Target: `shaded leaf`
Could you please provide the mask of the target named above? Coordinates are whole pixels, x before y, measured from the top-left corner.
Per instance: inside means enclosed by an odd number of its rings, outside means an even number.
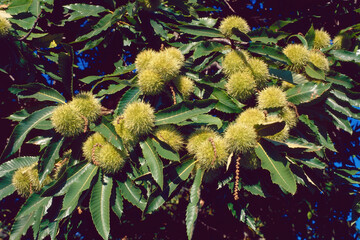
[[[354,61],[352,62],[360,63],[360,55],[357,54],[353,52],[348,51],[341,49],[337,50],[331,50],[330,53],[331,54],[338,60],[348,62]]]
[[[186,220],[185,218],[186,223],[187,235],[189,240],[192,239],[193,232],[195,227],[195,223],[197,218],[199,209],[200,193],[200,189],[204,172],[202,169],[198,168],[196,172],[195,178],[192,186],[190,190],[190,201],[187,207],[186,214]]]
[[[41,195],[37,193],[34,193],[29,197],[21,208],[17,215],[17,219],[19,217],[24,217],[35,212],[36,211],[40,208],[45,206],[50,202],[52,198],[50,197],[41,197]]]
[[[290,158],[292,160],[305,165],[311,168],[321,169],[325,169],[327,165],[319,160],[318,158],[306,159],[298,159],[290,157],[287,158]]]
[[[324,71],[323,71],[315,66],[311,63],[308,63],[305,67],[305,71],[308,76],[315,79],[325,80],[325,75]]]
[[[352,84],[353,80],[351,78],[345,75],[340,73],[335,73],[331,72],[326,76],[325,80],[331,83],[343,86],[350,89],[354,87],[353,82]]]
[[[73,59],[74,55],[73,50],[71,46],[67,47],[69,51],[65,52],[60,52],[58,56],[58,60],[59,74],[62,79],[65,89],[69,96],[73,96],[74,92],[73,85]]]
[[[95,127],[94,128],[93,130],[98,132],[109,142],[115,147],[120,150],[123,150],[124,148],[121,138],[118,136],[112,123],[107,120],[105,119],[107,118],[102,118],[102,120],[100,124]]]
[[[249,47],[247,50],[254,53],[259,54],[272,59],[290,64],[291,63],[290,61],[284,53],[283,53],[281,48],[280,47],[272,46],[264,44],[257,42],[253,43],[250,43]]]
[[[120,189],[116,187],[114,188],[115,194],[113,192],[112,197],[110,203],[111,203],[111,207],[114,213],[118,216],[119,220],[121,219],[123,212],[123,202],[120,190]]]
[[[44,181],[46,177],[52,170],[54,168],[55,160],[59,158],[59,152],[62,145],[64,141],[64,137],[60,136],[61,135],[57,135],[53,138],[52,138],[44,153],[40,159],[39,166],[39,179],[41,184]]]
[[[279,132],[283,130],[285,126],[286,125],[284,121],[280,121],[282,122],[271,122],[260,124],[256,124],[254,125],[255,131],[256,131],[258,136],[270,136],[274,135]]]
[[[34,212],[30,214],[22,217],[20,218],[16,218],[14,224],[13,224],[11,229],[10,240],[17,240],[21,239],[22,235],[25,235],[30,226],[35,222],[34,216],[35,214],[35,212]]]
[[[297,188],[295,178],[289,167],[289,162],[281,156],[271,144],[264,141],[260,141],[255,149],[256,155],[260,158],[261,162],[261,167],[269,171],[272,181],[282,187],[283,189],[292,194],[295,194]]]
[[[152,138],[152,142],[158,154],[163,158],[173,161],[180,161],[180,158],[178,153],[172,149],[171,148],[171,147],[166,144],[162,143],[164,142],[159,141],[154,138]]]
[[[223,37],[223,36],[219,30],[213,28],[209,28],[204,26],[194,25],[182,25],[180,26],[179,27],[180,31],[186,33],[197,36],[206,37]]]
[[[52,107],[46,107],[33,113],[28,117],[22,121],[17,125],[16,125],[4,150],[1,156],[1,159],[5,159],[12,155],[14,153],[20,148],[28,133],[34,128],[41,122],[46,119],[50,117],[55,108],[56,107],[50,106]]]
[[[168,175],[167,173],[165,179],[166,185],[165,183],[163,191],[158,187],[150,196],[147,204],[145,212],[148,213],[152,212],[159,208],[164,202],[168,200],[168,199],[178,186],[179,184],[187,179],[192,171],[196,163],[197,162],[192,159],[189,160],[184,162],[169,170]]]
[[[129,178],[126,178],[128,179],[124,182],[117,181],[117,183],[121,191],[123,197],[127,200],[133,205],[137,207],[143,212],[146,206],[146,200],[144,197],[144,196],[139,188],[135,186]]]
[[[93,30],[86,34],[79,37],[75,40],[76,43],[80,42],[85,41],[97,35],[106,30],[112,26],[112,20],[113,14],[109,13],[110,14],[107,14],[98,21],[98,23],[93,26]]]
[[[83,161],[67,169],[64,174],[61,175],[61,177],[42,193],[42,196],[57,196],[64,195],[73,183],[83,175],[89,174],[91,172],[96,168],[94,165],[86,161]]]

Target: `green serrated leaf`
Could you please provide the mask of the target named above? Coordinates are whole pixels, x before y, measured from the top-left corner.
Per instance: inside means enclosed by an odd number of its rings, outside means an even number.
[[[22,121],[15,127],[5,148],[0,158],[5,159],[12,155],[14,153],[20,148],[28,133],[40,123],[50,117],[55,108],[56,107],[50,106],[52,107],[47,107],[37,111],[33,113],[28,117]]]
[[[221,51],[225,49],[225,47],[223,44],[215,42],[203,41],[199,43],[195,49],[195,50],[192,56],[194,60],[204,56],[207,56],[212,53]]]
[[[315,35],[315,31],[313,25],[311,25],[310,29],[308,31],[305,36],[305,38],[308,44],[308,48],[311,49],[313,47],[314,43]]]
[[[296,105],[307,103],[309,103],[321,97],[330,89],[331,85],[332,84],[326,84],[322,83],[318,84],[311,82],[309,82],[304,84],[298,85],[286,91],[288,101],[293,103]]]
[[[114,127],[111,122],[110,122],[104,118],[102,118],[102,120],[101,124],[97,125],[93,130],[98,132],[108,141],[115,147],[120,150],[123,150],[124,148],[123,144],[121,139],[117,134]]]
[[[123,96],[119,102],[117,107],[115,111],[116,116],[117,115],[121,115],[128,104],[132,102],[136,101],[141,94],[141,92],[139,88],[135,87],[126,91]]]
[[[0,177],[1,177],[8,173],[18,169],[21,168],[26,167],[31,165],[39,160],[39,157],[37,156],[23,156],[25,157],[21,157],[15,158],[0,165]]]
[[[12,15],[15,15],[20,13],[27,12],[32,2],[31,0],[12,0],[10,6],[9,5],[6,12]]]
[[[318,126],[316,126],[313,120],[309,119],[310,118],[306,115],[301,115],[299,118],[299,120],[307,125],[316,135],[319,142],[324,146],[330,150],[336,152],[336,150],[332,142],[327,140],[328,139],[329,139],[328,134],[325,136],[323,136],[320,132],[318,128]],[[326,139],[325,137],[326,137],[328,138]]]
[[[158,154],[163,158],[173,161],[175,161],[179,162],[180,160],[179,154],[166,144],[153,138],[152,137],[152,142]]]
[[[5,174],[1,177],[0,178],[0,201],[4,198],[11,194],[16,190],[12,183],[13,172],[7,172],[9,173]]]
[[[128,177],[127,180],[124,182],[117,181],[117,183],[121,191],[123,197],[127,200],[133,205],[137,207],[143,212],[146,206],[146,200],[140,189],[137,187],[135,185]]]
[[[290,61],[284,53],[283,53],[281,48],[279,47],[263,44],[264,43],[254,42],[256,43],[251,43],[250,42],[249,47],[247,50],[254,53],[259,54],[272,59],[283,62],[288,64],[292,63]]]
[[[166,40],[168,40],[168,31],[164,29],[164,27],[160,24],[154,20],[152,20],[151,18],[150,23],[154,30],[156,34],[162,37]]]
[[[60,136],[61,135],[57,135],[53,138],[52,138],[44,153],[40,159],[39,166],[39,179],[41,184],[44,181],[46,177],[52,170],[54,168],[55,160],[59,158],[59,152],[62,145],[64,141],[64,137]]]
[[[170,169],[168,173],[166,174],[165,179],[166,184],[164,185],[164,189],[162,190],[158,187],[150,196],[147,204],[145,212],[148,213],[152,212],[159,208],[164,202],[168,200],[168,199],[175,190],[179,184],[187,179],[192,171],[196,163],[193,158],[182,163],[181,163],[175,167]]]
[[[356,63],[360,63],[360,55],[356,53],[340,49],[338,50],[331,50],[330,53],[331,54],[338,60],[348,62],[352,62],[352,61]]]
[[[200,194],[200,189],[204,172],[202,169],[198,168],[196,172],[195,178],[192,186],[190,190],[190,201],[187,207],[186,214],[186,220],[185,218],[188,239],[191,240],[192,238],[196,220],[198,215],[199,208]]]
[[[186,33],[197,36],[206,37],[223,37],[223,36],[219,30],[213,28],[209,28],[204,26],[194,25],[181,25],[183,26],[179,26],[180,31]]]
[[[179,123],[197,115],[209,112],[215,105],[217,102],[217,100],[208,99],[210,100],[202,100],[192,101],[194,102],[185,101],[162,110],[157,113],[156,112],[156,116],[155,125],[174,124]]]
[[[292,137],[290,136],[287,140],[283,141],[275,141],[271,139],[265,138],[264,139],[272,143],[273,145],[278,146],[285,146],[289,148],[295,149],[298,148],[302,149],[306,149],[306,152],[314,152],[319,151],[324,148],[322,146],[318,146],[314,144],[309,142],[302,138],[298,138]]]
[[[318,158],[306,159],[303,158],[299,159],[294,158],[290,157],[286,157],[288,158],[299,163],[303,164],[311,168],[324,169],[325,169],[327,165],[319,160]]]
[[[314,65],[312,63],[308,63],[305,67],[305,71],[308,76],[315,79],[325,80],[325,72],[322,70],[318,68]]]
[[[60,196],[65,194],[73,183],[83,175],[86,173],[88,174],[94,170],[95,166],[87,161],[83,161],[73,166],[68,168],[61,177],[42,193],[42,196]]]
[[[107,89],[101,89],[97,94],[98,98],[99,97],[106,95],[111,95],[116,93],[120,91],[126,87],[128,86],[125,84],[112,84],[108,86]]]
[[[93,30],[86,34],[79,37],[75,40],[76,43],[84,41],[96,36],[102,32],[105,31],[112,26],[113,22],[112,21],[113,14],[109,13],[110,14],[107,14],[98,21],[98,23],[93,26]]]
[[[41,195],[37,193],[34,193],[29,197],[21,208],[17,215],[17,217],[24,217],[35,212],[36,211],[40,208],[45,206],[50,202],[52,198],[50,197],[41,197]]]
[[[354,87],[353,82],[352,84],[353,80],[351,78],[343,74],[339,73],[331,73],[326,76],[325,80],[333,84],[335,84],[343,86],[346,88],[350,89]]]
[[[20,240],[22,236],[26,234],[29,228],[35,221],[34,217],[35,213],[36,212],[34,212],[30,214],[22,217],[20,218],[16,218],[14,224],[12,225],[11,232],[9,240]]]
[[[261,42],[266,44],[269,43],[277,44],[278,41],[287,37],[289,34],[284,32],[278,31],[276,31],[276,32],[270,29],[263,27],[256,29],[248,33],[248,35],[251,39],[251,41],[256,42]]]
[[[346,116],[338,112],[332,111],[334,110],[326,109],[326,111],[335,121],[332,123],[336,124],[334,125],[342,129],[350,134],[354,133],[353,132],[352,128],[349,121],[348,120]]]
[[[112,195],[112,197],[110,201],[111,205],[111,207],[114,213],[118,216],[119,220],[121,219],[123,212],[123,202],[120,190],[118,187],[114,187],[114,191]]]
[[[63,204],[62,209],[66,209],[71,207],[72,206],[77,205],[78,201],[79,198],[83,191],[87,190],[91,185],[91,183],[93,179],[98,171],[99,168],[97,166],[91,165],[84,174],[82,174],[75,179],[71,184],[69,187],[63,200]]]
[[[247,185],[242,185],[242,189],[243,188],[247,191],[254,195],[260,196],[265,198],[265,195],[261,186],[260,182],[255,183],[257,184]]]
[[[156,151],[153,145],[151,138],[148,137],[145,141],[139,143],[142,149],[143,155],[154,179],[161,189],[163,189],[163,179],[164,181],[163,172],[163,164]]]
[[[289,167],[289,162],[281,156],[271,144],[261,140],[255,149],[256,154],[261,161],[261,167],[269,171],[272,181],[280,186],[286,191],[294,195],[297,188],[295,178]]]
[[[105,175],[100,175],[97,181],[92,190],[89,205],[90,210],[93,222],[98,232],[104,239],[108,239],[110,231],[110,199],[113,182],[112,178]]]
[[[65,5],[64,8],[71,10],[74,12],[70,13],[70,17],[66,20],[69,21],[73,21],[81,19],[85,17],[87,17],[85,18],[92,16],[97,17],[100,15],[98,14],[107,10],[103,7],[98,5],[80,4],[68,4],[70,5]]]

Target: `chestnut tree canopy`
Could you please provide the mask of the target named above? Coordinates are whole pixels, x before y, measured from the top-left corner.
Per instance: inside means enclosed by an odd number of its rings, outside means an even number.
[[[356,222],[360,214],[358,162],[359,152],[360,88],[360,25],[348,20],[360,12],[349,0],[337,5],[331,1],[322,6],[320,14],[334,6],[338,14],[332,19],[313,16],[307,18],[305,11],[300,14],[269,17],[262,21],[256,11],[249,12],[256,2],[241,7],[240,1],[154,0],[59,1],[53,0],[2,0],[0,4],[0,75],[3,83],[1,101],[7,130],[0,160],[0,201],[8,208],[16,201],[7,214],[8,219],[0,219],[0,223],[9,225],[10,240],[21,239],[23,235],[35,239],[74,239],[80,236],[97,239],[120,239],[126,236],[132,239],[241,239],[245,237],[252,239],[350,239],[356,236]],[[165,213],[167,221],[155,216]],[[314,9],[314,5],[307,11],[308,16]],[[170,226],[171,221],[176,222],[176,228]],[[146,225],[159,227],[150,229]]]

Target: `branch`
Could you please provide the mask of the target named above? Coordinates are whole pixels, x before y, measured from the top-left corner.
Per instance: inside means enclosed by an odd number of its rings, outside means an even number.
[[[40,18],[43,12],[43,10],[41,10],[40,14],[38,16],[35,21],[33,26],[28,33],[24,36],[18,39],[19,41],[23,41],[30,36],[30,35],[37,25]]]
[[[234,10],[228,1],[229,0],[224,0],[224,1],[228,7],[232,12],[236,14],[235,10]]]

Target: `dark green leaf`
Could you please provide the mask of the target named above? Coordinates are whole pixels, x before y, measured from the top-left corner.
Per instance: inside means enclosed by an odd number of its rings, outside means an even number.
[[[39,166],[39,179],[41,183],[43,182],[46,177],[52,170],[54,168],[55,160],[59,158],[59,152],[62,145],[64,141],[64,137],[59,136],[61,135],[56,135],[51,141],[47,147],[44,153],[40,159]]]
[[[55,108],[55,107],[50,106],[52,107],[47,107],[37,111],[33,113],[28,117],[22,121],[15,127],[5,148],[1,156],[1,159],[5,159],[12,155],[14,153],[20,148],[28,133],[40,123],[50,117]]]
[[[110,231],[110,199],[113,182],[112,178],[105,175],[102,176],[100,175],[97,181],[92,190],[89,205],[90,210],[93,222],[98,232],[104,239],[108,239]]]
[[[130,202],[133,205],[137,207],[143,212],[146,206],[146,200],[140,189],[137,187],[135,185],[128,177],[127,180],[124,182],[117,181],[117,183],[119,187],[124,198]]]
[[[101,18],[97,24],[93,26],[93,30],[86,34],[79,37],[74,41],[77,42],[81,42],[89,39],[97,35],[106,30],[112,26],[112,20],[113,14],[110,13]]]
[[[305,165],[311,168],[324,169],[327,165],[319,160],[318,158],[306,159],[297,159],[289,157],[292,160]]]
[[[350,123],[345,115],[341,114],[329,109],[326,110],[326,111],[335,121],[333,122],[335,125],[336,126],[351,134],[353,133],[352,127],[351,127]]]
[[[266,57],[279,61],[289,64],[291,63],[290,61],[282,51],[282,50],[280,47],[272,46],[264,44],[257,42],[253,43],[250,43],[248,50],[248,51],[265,56]]]
[[[163,179],[164,181],[163,172],[163,164],[156,151],[150,138],[148,138],[144,141],[139,143],[142,149],[143,155],[154,179],[160,187],[162,190],[163,188]]]
[[[360,116],[359,112],[355,112],[352,110],[350,105],[346,102],[342,102],[336,99],[337,98],[328,97],[325,102],[328,106],[327,108],[329,108],[345,115],[345,116],[353,118],[358,119],[360,120]]]
[[[295,149],[298,148],[302,149],[306,149],[306,152],[314,152],[319,151],[323,148],[322,146],[318,146],[314,144],[309,142],[302,138],[289,137],[287,140],[283,141],[276,141],[266,138],[264,138],[265,140],[270,141],[273,145],[278,146],[285,146],[289,148]]]
[[[308,31],[305,36],[305,38],[308,44],[308,48],[311,49],[313,47],[314,43],[315,35],[315,31],[313,25],[312,25]]]
[[[111,95],[116,93],[120,91],[126,87],[128,85],[122,84],[113,84],[109,85],[107,89],[102,89],[98,92],[97,96],[100,97],[106,95]]]
[[[273,31],[270,29],[263,27],[254,30],[248,33],[248,35],[251,39],[251,41],[256,42],[261,42],[266,44],[269,43],[277,44],[278,41],[287,37],[289,34],[284,32],[278,31]]]
[[[194,25],[181,25],[183,26],[179,26],[180,31],[186,33],[197,36],[208,37],[223,37],[223,36],[219,30],[213,28],[209,28],[204,26]]]
[[[8,240],[20,240],[23,234],[24,235],[25,235],[30,226],[34,223],[35,219],[34,218],[35,212],[32,213],[26,216],[24,216],[20,218],[16,218],[14,223],[12,226],[11,230],[10,239]]]
[[[241,108],[246,105],[244,105],[241,107],[238,106],[224,91],[216,88],[215,87],[210,97],[212,99],[216,99],[219,101],[215,106],[215,108],[219,109],[221,111],[223,110],[228,113],[239,113],[242,111]],[[225,107],[226,107],[226,109],[222,108]]]
[[[116,116],[117,115],[121,115],[126,107],[129,103],[133,102],[138,99],[138,98],[141,94],[141,92],[139,88],[138,88],[135,87],[128,90],[127,91],[123,96],[119,102],[117,107],[115,111]]]
[[[310,118],[306,115],[301,115],[299,118],[299,120],[306,124],[316,135],[318,140],[321,144],[322,145],[331,150],[336,152],[336,149],[335,149],[333,144],[329,138],[328,133],[327,136],[325,136],[321,133],[318,128],[315,124],[313,120],[309,119]],[[328,138],[326,139],[325,137],[326,137]]]
[[[194,182],[190,190],[190,201],[187,207],[186,214],[186,220],[185,218],[186,223],[187,235],[189,240],[192,239],[193,233],[195,227],[195,223],[197,218],[200,205],[199,206],[200,196],[200,189],[204,172],[204,171],[199,168],[198,167],[195,177]]]
[[[88,76],[86,77],[78,80],[87,84],[93,83],[92,82],[100,79],[104,77],[105,76]]]
[[[325,79],[329,82],[335,84],[343,86],[349,89],[353,88],[354,86],[352,82],[353,82],[353,80],[347,76],[343,74],[339,73],[331,73],[327,75]]]
[[[322,83],[318,84],[311,82],[309,82],[304,84],[298,85],[286,91],[288,101],[293,103],[297,105],[307,103],[309,103],[321,97],[330,89],[331,85],[332,84],[326,84]]]
[[[272,77],[288,82],[294,84],[294,85],[306,83],[307,81],[305,77],[303,75],[294,73],[290,71],[277,69],[273,68],[269,68],[269,72],[271,76]]]
[[[45,206],[50,202],[52,198],[50,197],[41,197],[41,195],[37,193],[34,193],[29,197],[21,208],[17,215],[17,219],[19,217],[24,217],[35,212],[36,211],[40,208]]]
[[[93,130],[98,132],[104,137],[115,147],[120,150],[123,150],[124,148],[123,144],[121,139],[117,134],[114,127],[111,122],[110,122],[104,118],[102,118],[102,120],[101,124],[97,125]]]
[[[255,149],[256,155],[260,158],[261,162],[261,167],[269,171],[272,181],[282,187],[286,191],[292,194],[295,194],[297,188],[295,178],[289,167],[289,162],[279,154],[273,146],[265,141],[261,141]]]
[[[87,162],[88,161],[83,161],[67,169],[66,171],[58,180],[42,193],[42,196],[57,196],[64,195],[68,190],[73,183],[79,179],[82,175],[91,173],[96,167],[92,164]]]
[[[51,101],[61,103],[65,103],[65,98],[57,91],[53,88],[48,87],[43,84],[39,83],[27,83],[29,84],[21,85],[12,85],[9,89],[10,92],[15,94],[20,98],[34,98],[40,101]]]
[[[324,71],[323,71],[312,64],[312,63],[308,63],[305,68],[306,74],[310,77],[316,79],[325,80],[325,75]]]
[[[239,204],[234,205],[233,203],[229,202],[228,204],[228,208],[234,217],[240,221],[244,223],[253,230],[259,234],[259,232],[256,227],[254,218],[250,216],[245,208],[239,206]]]
[[[269,28],[271,30],[276,32],[277,31],[289,24],[293,23],[299,20],[300,19],[292,19],[290,20],[278,20],[272,24]]]
[[[171,123],[175,124],[186,120],[197,115],[209,112],[215,105],[218,102],[215,100],[198,100],[193,102],[185,101],[160,111],[156,114],[155,126],[156,125],[172,124]]]
[[[150,23],[154,30],[156,34],[162,37],[166,40],[168,40],[168,35],[167,37],[168,32],[166,31],[162,25],[155,21],[151,19],[150,22]]]
[[[168,199],[178,186],[179,184],[187,179],[192,171],[196,163],[197,162],[192,159],[188,160],[181,163],[174,168],[171,168],[165,179],[166,185],[165,183],[163,191],[158,187],[150,196],[145,212],[148,213],[152,212],[159,208],[164,202],[168,200]]]
[[[280,121],[282,122],[272,122],[260,124],[255,124],[254,127],[256,131],[258,136],[263,136],[261,137],[267,136],[271,136],[283,130],[285,126],[286,125],[284,121]]]
[[[225,49],[225,47],[223,44],[215,42],[203,41],[198,44],[192,56],[194,60],[204,56],[207,56],[213,52],[217,52],[221,51]]]
[[[171,148],[171,147],[166,144],[153,138],[152,141],[153,145],[155,148],[158,154],[163,158],[173,161],[180,161],[180,158],[178,153],[172,149]]]
[[[58,56],[59,71],[60,77],[61,77],[65,87],[65,91],[67,92],[69,96],[73,96],[74,92],[73,85],[73,52],[71,47],[69,48],[71,48],[69,52],[60,52]]]
[[[123,202],[120,190],[118,187],[114,187],[115,195],[114,193],[112,194],[111,203],[111,207],[114,213],[118,216],[119,220],[121,219],[123,212]]]
[[[243,188],[247,191],[254,195],[261,196],[261,197],[265,197],[265,195],[261,186],[260,182],[255,183],[257,184],[247,185],[242,185],[242,189]]]

